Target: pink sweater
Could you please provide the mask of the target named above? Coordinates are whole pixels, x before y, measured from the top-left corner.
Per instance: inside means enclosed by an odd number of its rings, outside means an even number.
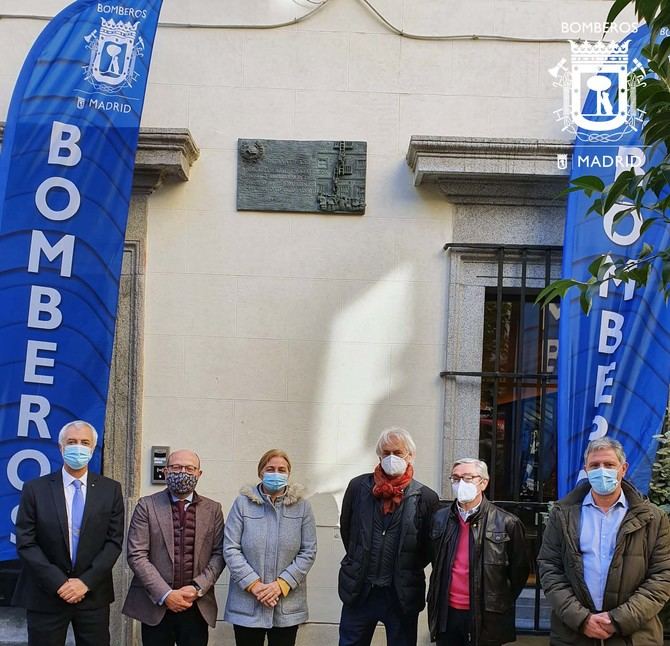
[[[470,608],[469,562],[469,525],[459,516],[459,528],[458,541],[451,576],[449,591],[449,606],[457,609],[466,610]]]

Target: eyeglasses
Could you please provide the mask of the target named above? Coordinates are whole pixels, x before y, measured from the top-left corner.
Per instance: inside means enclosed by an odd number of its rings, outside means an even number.
[[[176,473],[185,472],[191,475],[197,473],[198,467],[190,465],[169,465],[165,467],[165,471],[169,473]]]
[[[453,485],[461,481],[468,483],[475,482],[482,480],[482,476],[478,475],[471,475],[457,476],[453,475],[449,477],[449,479]]]

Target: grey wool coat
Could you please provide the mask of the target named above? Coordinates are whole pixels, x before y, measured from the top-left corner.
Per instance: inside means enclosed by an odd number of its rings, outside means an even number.
[[[261,493],[259,485],[243,487],[231,508],[224,531],[224,557],[230,573],[230,583],[224,618],[228,623],[255,628],[286,627],[304,623],[308,617],[306,585],[306,576],[315,561],[317,546],[315,521],[310,503],[304,499],[304,489],[301,485],[289,484],[285,495],[277,499],[274,505]],[[274,609],[261,605],[246,588],[259,578],[264,584],[274,581],[280,577],[292,588],[286,597],[281,596]]]

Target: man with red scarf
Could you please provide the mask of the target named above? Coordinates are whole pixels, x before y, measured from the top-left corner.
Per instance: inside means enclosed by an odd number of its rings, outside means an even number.
[[[350,482],[344,496],[340,521],[341,535],[346,553],[341,563],[338,590],[343,606],[340,624],[339,646],[370,646],[377,622],[385,624],[388,646],[416,646],[418,615],[425,605],[425,580],[424,569],[429,560],[429,529],[431,517],[440,504],[434,491],[412,478],[416,447],[411,435],[404,429],[393,427],[382,432],[375,448],[379,461],[373,473],[360,475]]]

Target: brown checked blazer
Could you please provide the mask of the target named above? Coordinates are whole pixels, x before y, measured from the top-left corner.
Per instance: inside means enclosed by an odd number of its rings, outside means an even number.
[[[174,560],[174,530],[170,495],[167,489],[152,495],[140,498],[131,519],[127,541],[127,560],[134,574],[122,611],[126,615],[152,626],[159,624],[165,615],[166,607],[159,604],[164,595],[172,589]],[[199,611],[207,623],[214,627],[217,615],[217,605],[214,592],[214,585],[225,565],[222,554],[222,541],[224,521],[221,506],[218,502],[195,494],[197,498],[194,559],[194,582],[205,592],[196,602]]]

